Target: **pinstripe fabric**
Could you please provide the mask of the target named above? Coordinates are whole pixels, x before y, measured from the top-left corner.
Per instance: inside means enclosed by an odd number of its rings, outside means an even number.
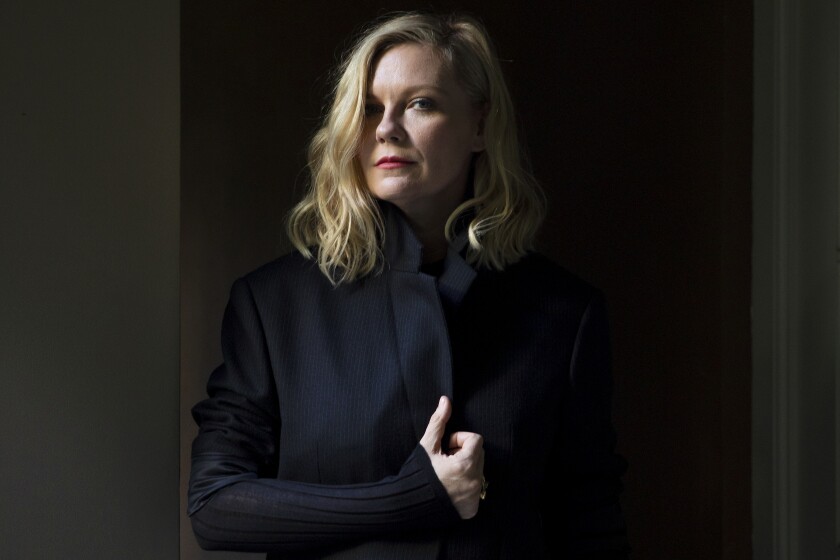
[[[380,275],[334,289],[312,263],[292,253],[235,282],[223,324],[223,364],[211,374],[207,398],[192,409],[200,430],[193,446],[189,509],[197,537],[204,547],[269,551],[269,558],[316,559],[625,558],[627,546],[618,500],[625,463],[613,453],[615,439],[610,420],[610,376],[606,318],[598,292],[535,254],[501,272],[472,270],[459,255],[463,238],[452,244],[439,279],[419,272],[423,250],[396,209],[383,203],[386,225],[386,270]],[[441,394],[450,395],[454,405],[447,431],[468,430],[484,435],[489,493],[473,520],[460,521],[418,441]]]

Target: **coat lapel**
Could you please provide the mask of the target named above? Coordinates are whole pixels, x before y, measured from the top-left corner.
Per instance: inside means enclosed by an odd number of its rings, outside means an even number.
[[[385,225],[385,253],[390,301],[393,312],[396,338],[402,374],[417,439],[421,438],[442,394],[453,398],[452,363],[448,332],[440,295],[456,306],[466,293],[476,273],[460,256],[457,242],[450,247],[440,280],[419,271],[422,260],[422,247],[398,209],[390,204],[381,203]]]

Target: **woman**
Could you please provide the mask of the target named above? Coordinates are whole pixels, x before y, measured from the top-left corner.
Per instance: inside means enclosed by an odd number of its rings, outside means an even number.
[[[288,232],[297,250],[243,277],[234,284],[223,324],[224,363],[211,374],[207,398],[192,409],[200,430],[193,447],[189,510],[196,535],[203,548],[269,552],[268,558],[501,558],[623,558],[628,553],[618,499],[624,462],[615,455],[610,413],[610,379],[606,320],[599,292],[529,250],[543,214],[543,200],[534,181],[521,165],[511,102],[486,31],[471,17],[406,14],[385,19],[365,32],[344,59],[329,113],[310,145],[311,190],[291,214]]]

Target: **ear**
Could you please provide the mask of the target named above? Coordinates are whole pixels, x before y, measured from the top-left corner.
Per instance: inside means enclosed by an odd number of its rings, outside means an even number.
[[[476,109],[475,119],[476,117],[475,131],[471,148],[473,152],[479,152],[484,151],[486,146],[485,135],[485,126],[487,115],[489,111],[489,103],[486,102],[477,108]]]

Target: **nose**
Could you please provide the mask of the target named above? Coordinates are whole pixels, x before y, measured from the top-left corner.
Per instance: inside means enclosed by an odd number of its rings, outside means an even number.
[[[398,143],[405,139],[405,132],[399,119],[399,115],[392,109],[383,111],[382,117],[376,128],[376,138],[378,143]]]

